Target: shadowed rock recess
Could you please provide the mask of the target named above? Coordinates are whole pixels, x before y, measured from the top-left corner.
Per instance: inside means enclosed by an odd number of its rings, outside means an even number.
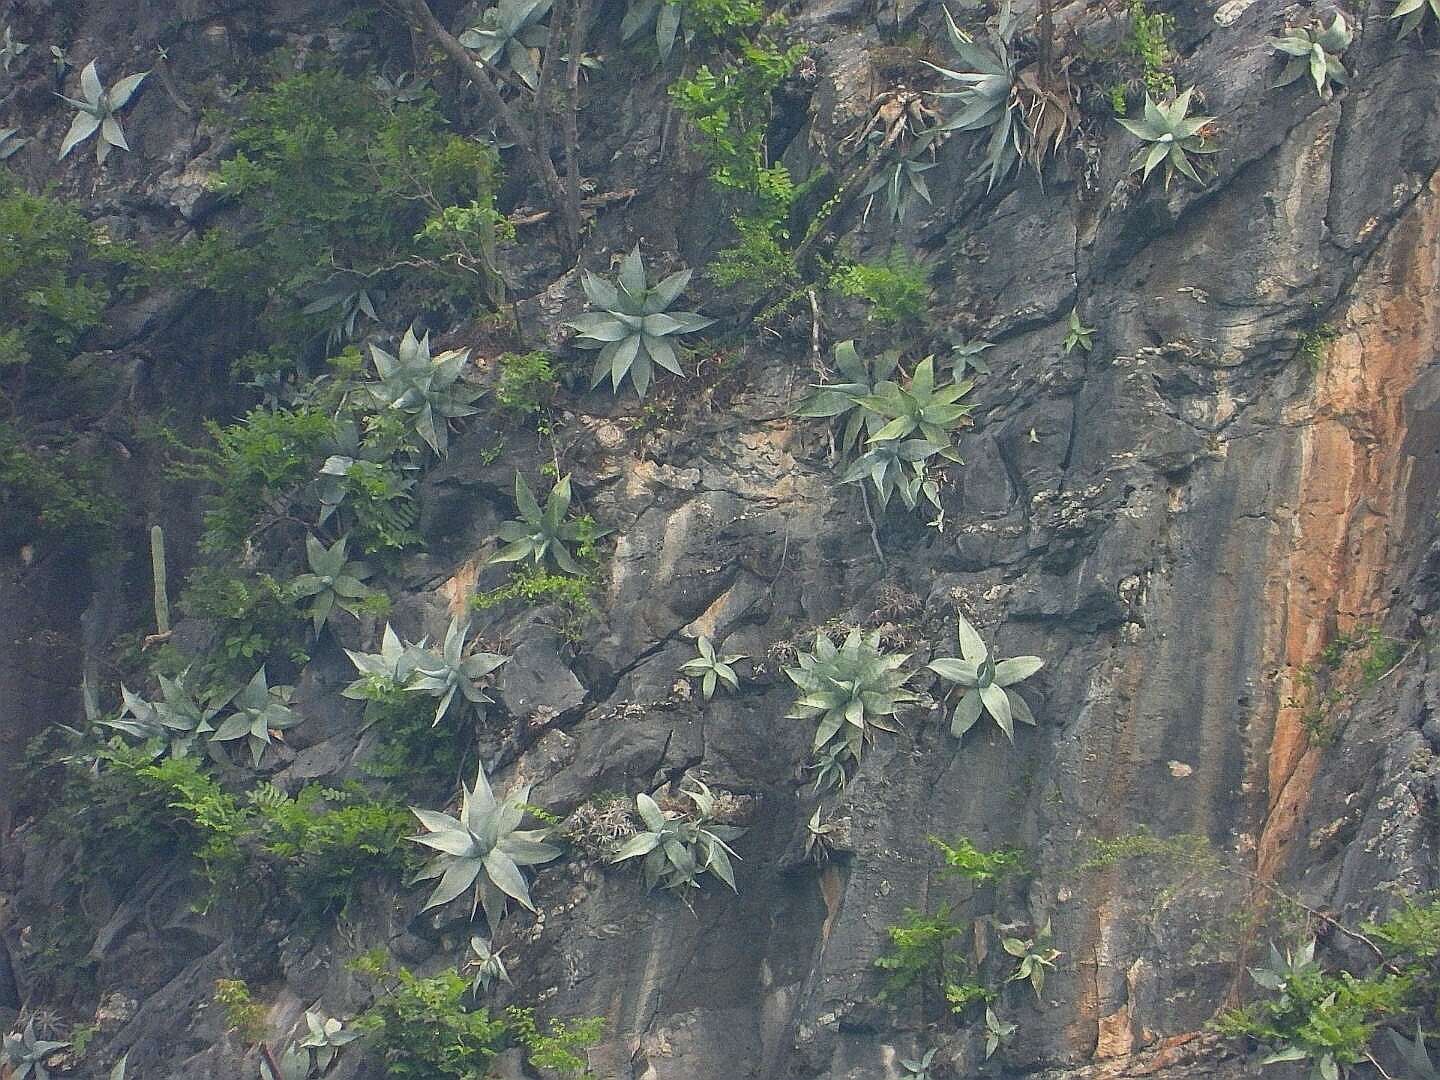
[[[1285,29],[1330,26],[1337,8],[1270,1],[950,5],[957,31],[984,47],[1010,18],[1015,76],[989,74],[1023,157],[989,186],[992,127],[946,131],[977,95],[939,0],[678,0],[645,22],[642,0],[503,1],[498,9],[452,0],[0,0],[0,800],[0,1035],[0,1077],[477,1077],[672,1080],[1431,1077],[1392,1035],[1440,1034],[1440,675],[1431,665],[1440,583],[1440,13],[1402,35],[1390,1],[1343,9],[1345,85],[1276,84]],[[975,379],[938,430],[913,500],[846,473],[858,454],[894,448],[885,401],[915,401],[931,354],[937,384]],[[1038,657],[1011,740],[987,710],[957,739],[950,718],[965,692],[928,665],[970,653],[969,624],[994,658]],[[802,692],[792,676],[853,632],[903,661],[893,713],[852,694],[854,671]],[[1133,163],[1153,107],[1192,86],[1200,183]],[[852,339],[861,359],[899,349],[895,384],[845,399],[874,420],[850,446],[813,387],[854,381],[835,348]],[[645,321],[654,379],[590,380],[637,321],[625,297],[686,268],[694,275]],[[508,869],[471,861],[489,893],[428,908],[421,852],[449,866],[477,846],[520,852]],[[102,90],[149,72],[101,129],[59,159],[95,58]],[[477,768],[517,818],[418,846],[476,785]],[[825,693],[868,733],[834,784],[815,757]],[[675,838],[634,859],[652,804],[666,826],[717,829],[733,872]],[[172,630],[158,632],[149,527],[163,525]],[[212,707],[190,746],[175,744],[183,694]],[[314,1053],[306,1011],[360,1037]],[[694,887],[648,881],[664,858],[690,863]],[[1275,975],[1272,964],[1314,942],[1314,968]],[[604,1021],[559,1048],[544,1033],[593,1018]],[[398,391],[374,350],[416,365]],[[470,939],[499,954],[503,977],[477,966]],[[27,1064],[25,1032],[63,1045]],[[984,340],[977,372],[952,347]]]

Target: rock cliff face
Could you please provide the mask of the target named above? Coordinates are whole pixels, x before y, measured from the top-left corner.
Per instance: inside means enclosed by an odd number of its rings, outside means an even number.
[[[1219,150],[1206,185],[1139,183],[1127,170],[1136,142],[1115,124],[1090,117],[1062,160],[984,190],[970,136],[947,139],[926,178],[934,205],[913,207],[902,225],[850,222],[854,257],[880,259],[893,243],[928,267],[928,326],[896,333],[910,361],[962,335],[993,340],[937,526],[838,483],[823,422],[793,415],[835,342],[863,330],[857,308],[824,292],[730,343],[735,361],[658,388],[657,406],[578,387],[554,403],[555,442],[587,512],[607,528],[593,613],[571,642],[550,610],[501,606],[475,614],[475,634],[511,655],[478,747],[498,787],[532,782],[530,801],[564,817],[598,793],[654,791],[696,770],[738,806],[738,894],[712,884],[685,903],[579,854],[540,868],[531,887],[538,910],[501,931],[515,984],[500,996],[561,1017],[604,1016],[607,1034],[590,1055],[596,1076],[648,1080],[895,1077],[933,1045],[935,1076],[1248,1076],[1244,1046],[1207,1030],[1219,1008],[1253,994],[1243,970],[1298,903],[1339,963],[1371,960],[1328,919],[1352,926],[1440,883],[1440,687],[1427,638],[1440,603],[1440,147],[1440,65],[1413,37],[1398,43],[1384,10],[1355,11],[1350,87],[1323,101],[1306,80],[1278,90],[1270,37],[1301,13],[1279,0],[1175,4],[1178,83],[1201,86]],[[306,934],[257,910],[195,912],[198,888],[174,862],[147,866],[126,890],[70,895],[35,827],[45,794],[26,790],[21,748],[48,724],[80,724],[80,673],[145,621],[149,555],[130,537],[119,574],[77,544],[8,550],[0,592],[8,648],[0,652],[0,764],[6,771],[0,1007],[48,1007],[85,1022],[95,999],[37,1001],[26,961],[31,922],[50,905],[72,906],[110,1016],[74,1076],[100,1076],[127,1049],[132,1077],[253,1076],[210,1001],[215,979],[244,974],[281,1034],[318,1000],[337,1016],[362,1010],[368,993],[344,961],[376,945],[421,971],[455,967],[465,938],[417,914],[424,892],[376,878],[341,925]],[[918,661],[953,652],[957,609],[1003,654],[1045,658],[1025,690],[1039,723],[1008,740],[985,721],[957,742],[940,711],[904,710],[823,814],[844,827],[837,856],[820,866],[804,859],[813,724],[787,718],[795,691],[781,669],[821,626],[866,626]],[[582,100],[581,161],[597,192],[636,191],[594,212],[580,261],[597,271],[639,241],[650,259],[700,267],[724,244],[727,215],[690,135],[665,103],[666,75],[620,49],[617,4],[596,6],[599,70]],[[97,220],[139,238],[245,225],[204,193],[225,141],[150,84],[128,113],[129,155],[57,166],[52,152],[67,121],[38,65],[11,84],[0,117],[40,136],[7,164],[34,189],[52,182]],[[344,4],[10,3],[0,16],[26,42],[66,37],[70,54],[137,71],[162,39],[179,93],[212,70],[241,73],[280,43],[314,56],[382,42],[391,56],[407,51],[404,21],[376,11],[378,30],[346,37]],[[437,641],[474,592],[502,585],[508,569],[488,564],[516,470],[537,478],[553,444],[513,429],[497,459],[493,425],[469,421],[421,482],[423,550],[386,575],[396,631]],[[910,999],[879,1001],[887,926],[943,903],[1017,927],[1050,923],[1060,955],[1039,994],[1011,985],[1002,1000],[1019,1034],[987,1064],[983,1024]],[[870,116],[892,41],[942,42],[941,7],[797,0],[782,35],[807,46],[813,71],[776,109],[797,177]],[[124,371],[130,400],[224,416],[243,400],[194,349],[223,349],[238,313],[173,288],[126,301],[86,340],[97,361]],[[366,778],[360,705],[337,696],[354,674],[337,641],[324,637],[297,678],[296,727],[271,779],[282,788]],[[583,301],[579,278],[533,226],[505,257],[525,340],[562,342]],[[983,901],[944,875],[930,836],[1025,849],[1027,874]],[[140,517],[166,521],[181,574],[193,563],[198,516],[149,462],[126,465]],[[741,660],[742,690],[706,701],[676,674],[703,634]],[[1097,4],[1056,8],[1061,43],[1077,55],[1124,35],[1127,17]],[[1182,838],[1206,857],[1095,858],[1096,841]],[[1361,674],[1363,644],[1337,664],[1336,645],[1374,629],[1387,661]],[[1062,349],[1071,310],[1095,329],[1093,349]],[[380,1077],[383,1064],[348,1051],[334,1076]],[[460,325],[444,341],[488,356],[481,328]],[[340,634],[346,648],[377,648],[373,618]],[[943,693],[921,662],[915,690]]]

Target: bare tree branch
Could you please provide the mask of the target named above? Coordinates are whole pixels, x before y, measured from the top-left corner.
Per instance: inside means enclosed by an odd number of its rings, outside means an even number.
[[[578,252],[578,213],[575,221],[562,211],[567,204],[566,191],[545,146],[537,143],[535,133],[524,124],[500,94],[492,73],[483,62],[476,59],[438,20],[425,0],[408,0],[408,14],[418,28],[447,54],[478,88],[485,103],[511,136],[527,169],[541,186],[548,201],[561,210],[560,219],[561,227],[557,232],[562,252],[567,259],[573,259]]]

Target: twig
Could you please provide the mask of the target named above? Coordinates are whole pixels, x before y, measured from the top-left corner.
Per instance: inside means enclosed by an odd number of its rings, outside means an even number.
[[[868,493],[863,478],[860,483],[860,488],[862,496],[862,501],[865,517],[869,525],[871,542],[882,568],[882,572],[888,573],[888,565],[881,546],[878,535],[878,527],[872,514],[868,499]]]
[[[583,209],[597,209],[608,205],[627,201],[635,197],[638,189],[626,188],[620,190],[593,195],[580,200],[579,206]],[[553,216],[554,210],[544,210],[526,214],[512,215],[508,220],[511,225],[517,227],[539,223]]]

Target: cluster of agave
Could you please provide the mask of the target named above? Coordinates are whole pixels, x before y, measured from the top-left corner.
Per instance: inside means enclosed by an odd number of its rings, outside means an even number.
[[[904,688],[912,674],[900,670],[910,657],[906,654],[889,654],[883,651],[879,631],[864,635],[857,628],[837,647],[825,632],[817,633],[814,651],[799,653],[796,666],[784,670],[800,692],[786,717],[816,722],[812,748],[816,758],[816,790],[843,787],[849,774],[859,765],[865,748],[873,741],[875,730],[896,731],[891,719],[902,705],[915,701],[917,695]]]
[[[651,286],[638,245],[622,259],[618,276],[614,284],[586,270],[581,283],[593,310],[566,324],[577,331],[576,347],[599,351],[592,372],[592,387],[600,385],[608,377],[616,394],[627,374],[640,397],[644,398],[652,381],[655,366],[683,376],[675,344],[680,337],[708,328],[715,321],[691,311],[669,310],[689,283],[692,271],[681,269]]]
[[[538,568],[550,560],[563,572],[583,577],[585,570],[572,552],[570,545],[591,542],[608,534],[613,530],[596,528],[588,519],[566,520],[573,497],[568,473],[553,486],[543,510],[522,475],[517,471],[514,484],[515,499],[520,518],[501,524],[498,537],[506,544],[488,560],[493,563],[532,561]]]
[[[722,655],[717,653],[709,637],[701,634],[696,641],[698,655],[680,666],[680,672],[685,675],[700,678],[703,698],[708,701],[712,698],[717,685],[723,685],[733,692],[739,691],[739,678],[732,665],[745,658],[745,654]]]
[[[691,778],[689,787],[682,786],[680,793],[694,805],[692,813],[664,810],[650,795],[643,793],[636,796],[636,810],[644,826],[608,858],[611,863],[618,863],[637,858],[643,859],[642,868],[647,890],[662,887],[680,894],[699,887],[701,875],[713,874],[735,891],[736,887],[731,859],[739,859],[727,843],[745,833],[744,828],[718,823],[714,820],[716,801],[708,786],[698,778]]]
[[[4,1064],[11,1080],[49,1080],[50,1074],[46,1066],[48,1059],[61,1050],[72,1045],[68,1042],[39,1039],[36,1034],[34,1022],[32,1018],[23,1030],[7,1034],[0,1043],[0,1063]]]
[[[450,350],[432,358],[428,333],[418,338],[412,326],[403,336],[396,355],[374,345],[370,346],[378,380],[365,383],[365,389],[380,407],[405,417],[407,423],[438,456],[444,456],[448,446],[448,420],[475,414],[479,410],[473,403],[484,391],[464,381],[461,376],[468,357],[468,350]]]
[[[1152,172],[1163,163],[1167,190],[1176,172],[1199,184],[1203,182],[1189,155],[1203,155],[1217,152],[1217,148],[1207,143],[1201,132],[1216,119],[1212,116],[1188,116],[1193,86],[1169,102],[1157,103],[1146,93],[1142,118],[1138,120],[1121,118],[1117,121],[1144,144],[1131,162],[1130,170],[1142,172],[1142,182],[1148,180]]]
[[[498,70],[509,69],[527,87],[533,91],[537,87],[539,72],[537,62],[540,52],[548,43],[550,30],[541,22],[549,13],[554,0],[500,0],[497,4],[484,12],[479,25],[465,31],[458,39],[462,45],[478,53],[484,63]]]
[[[483,680],[508,661],[509,657],[467,648],[468,622],[453,619],[440,650],[427,647],[425,640],[414,644],[404,642],[388,623],[384,628],[380,650],[377,654],[345,650],[360,676],[342,691],[342,695],[353,700],[374,701],[376,689],[426,693],[438,700],[432,724],[437,725],[460,702],[478,718],[484,718],[484,706],[494,702],[485,692]]]
[[[1425,23],[1430,16],[1440,23],[1440,0],[1399,0],[1389,16],[1390,20],[1401,19],[1398,36],[1402,39]]]
[[[864,635],[859,629],[852,630],[839,647],[823,632],[817,633],[814,652],[800,652],[796,666],[785,670],[799,692],[788,718],[809,720],[817,723],[813,743],[818,790],[843,787],[878,730],[895,731],[892,719],[901,706],[916,701],[918,695],[905,688],[913,673],[901,670],[910,656],[884,652],[879,630]],[[1044,666],[1040,657],[1024,656],[996,661],[975,628],[961,614],[957,616],[960,657],[936,657],[927,668],[960,691],[951,715],[951,735],[960,739],[987,713],[1013,743],[1015,721],[1034,726],[1036,721],[1028,705],[1014,687]]]
[[[269,686],[263,665],[244,686],[212,698],[198,696],[185,685],[186,672],[172,678],[158,676],[162,697],[157,701],[148,701],[121,685],[123,709],[118,717],[92,716],[98,724],[145,741],[160,740],[160,753],[180,758],[192,752],[198,739],[207,736],[209,745],[244,741],[250,751],[254,767],[258,769],[265,753],[284,732],[304,721],[290,706],[291,686]],[[216,728],[214,722],[228,707],[232,711]]]
[[[941,92],[938,97],[956,100],[959,109],[940,126],[940,132],[989,131],[984,160],[970,179],[989,173],[987,189],[1006,176],[1023,159],[1039,172],[1046,158],[1057,151],[1079,120],[1070,86],[1063,77],[1041,71],[1037,65],[1020,66],[1013,45],[1017,24],[1010,1],[1003,0],[997,25],[989,34],[989,44],[981,44],[956,25],[947,8],[944,12],[947,36],[960,64],[956,69],[927,64],[962,89]]]
[[[1339,58],[1353,41],[1353,33],[1341,12],[1336,11],[1329,26],[1307,26],[1289,29],[1280,37],[1270,41],[1276,51],[1290,58],[1274,86],[1289,85],[1309,73],[1319,97],[1327,100],[1333,92],[1331,85],[1344,86],[1348,81],[1348,74]]]
[[[348,1027],[339,1019],[328,1017],[308,1009],[305,1014],[306,1033],[302,1039],[293,1044],[274,1060],[281,1074],[273,1080],[308,1080],[328,1075],[335,1067],[343,1048],[361,1037],[361,1032]],[[271,1080],[271,1070],[267,1067],[261,1067],[261,1080]]]
[[[438,908],[468,893],[471,897],[470,919],[482,906],[492,934],[497,930],[512,898],[530,911],[535,910],[522,868],[550,862],[561,854],[561,849],[545,842],[549,828],[527,829],[519,828],[528,812],[530,785],[519,785],[497,801],[482,767],[478,769],[474,788],[463,787],[459,815],[412,808],[426,832],[410,839],[437,852],[415,876],[416,881],[440,879],[422,910]]]
[[[92,60],[81,72],[81,98],[63,98],[78,110],[62,143],[59,155],[61,161],[77,146],[99,132],[96,148],[97,162],[104,164],[112,147],[128,151],[129,147],[117,115],[129,102],[136,90],[147,76],[148,72],[129,75],[119,80],[107,90],[99,77],[96,62]]]
[[[908,380],[896,380],[900,353],[891,350],[868,362],[860,356],[852,340],[839,343],[834,350],[835,364],[846,381],[819,385],[796,407],[797,416],[831,419],[840,429],[838,448],[842,454],[856,454],[841,474],[842,483],[871,482],[883,508],[896,493],[907,508],[914,510],[922,496],[939,507],[938,485],[929,474],[929,466],[938,459],[954,462],[961,460],[951,443],[951,432],[965,424],[973,406],[960,400],[974,387],[971,379],[937,385],[933,356],[921,360]]]

